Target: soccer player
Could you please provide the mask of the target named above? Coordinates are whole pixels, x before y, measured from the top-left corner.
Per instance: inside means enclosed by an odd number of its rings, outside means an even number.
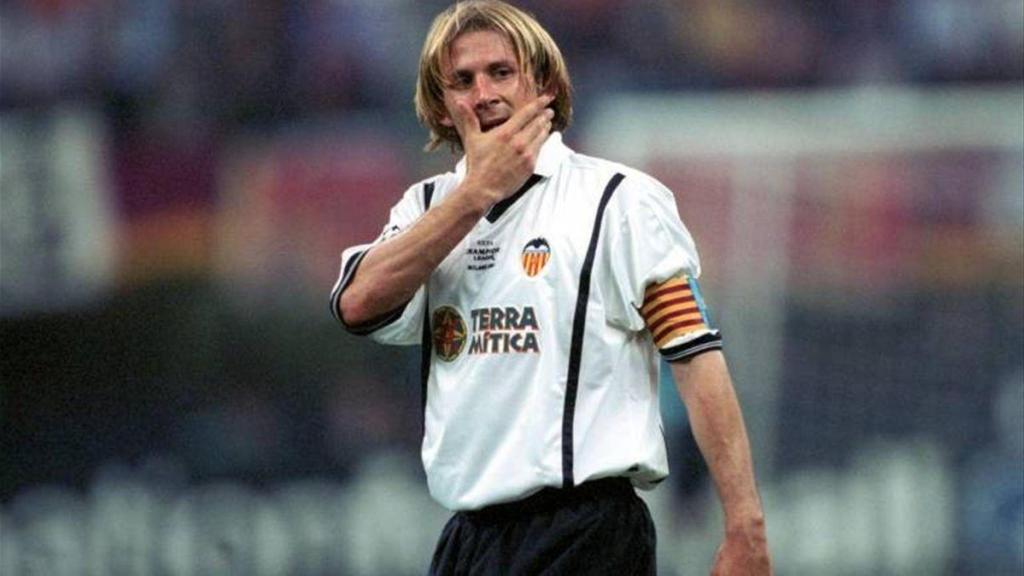
[[[455,513],[440,536],[430,574],[655,574],[655,534],[648,510],[633,488],[650,489],[669,474],[657,396],[659,357],[668,359],[725,513],[725,533],[714,564],[714,574],[770,574],[763,511],[755,484],[748,439],[721,349],[722,335],[710,324],[697,282],[700,266],[693,240],[679,218],[672,193],[648,175],[616,163],[579,154],[564,145],[560,136],[572,120],[571,87],[566,65],[553,39],[530,15],[497,0],[455,3],[435,19],[422,50],[415,100],[418,117],[430,131],[429,149],[445,144],[465,154],[452,171],[412,185],[393,209],[382,234],[374,243],[345,249],[331,300],[332,312],[347,329],[387,344],[423,346],[424,433],[422,456],[431,496]]]

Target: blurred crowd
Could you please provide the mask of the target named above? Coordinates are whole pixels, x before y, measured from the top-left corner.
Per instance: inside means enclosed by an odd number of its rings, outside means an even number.
[[[190,131],[249,124],[262,125],[354,109],[371,109],[408,114],[418,50],[433,15],[449,3],[441,0],[3,0],[0,4],[0,105],[5,108],[84,100],[104,105],[119,128],[162,126]],[[1024,63],[1024,8],[1019,0],[773,0],[754,2],[736,0],[526,0],[516,3],[534,12],[553,34],[569,60],[578,90],[590,99],[605,91],[791,87],[884,83],[988,82],[1021,80]]]
[[[368,566],[354,573],[402,574],[387,562],[419,567],[436,531],[415,532],[403,511],[380,527],[408,546],[354,528],[338,549],[330,534],[382,516],[383,503],[435,523],[415,459],[421,432],[418,351],[386,349],[344,334],[327,314],[326,296],[336,277],[339,247],[374,238],[390,204],[407,184],[449,166],[447,154],[420,154],[427,135],[416,125],[411,103],[419,50],[432,18],[448,0],[0,0],[0,184],[3,190],[0,356],[0,450],[8,459],[0,471],[0,571],[50,556],[75,563],[43,545],[85,542],[83,514],[98,518],[99,545],[124,540],[143,564],[222,562],[225,549],[250,562],[264,541],[233,532],[265,507],[279,507],[270,528],[302,526],[277,556],[306,565],[288,574],[338,573],[330,566]],[[1024,558],[1021,443],[1024,294],[1021,290],[1022,169],[1019,145],[993,149],[987,141],[968,149],[866,151],[796,162],[792,229],[774,230],[793,266],[787,299],[779,302],[781,355],[748,373],[779,371],[778,401],[764,412],[780,422],[773,470],[762,486],[778,529],[779,566],[818,567],[843,558],[850,574],[942,573],[917,566],[924,548],[962,573],[1019,574]],[[552,33],[568,60],[577,94],[577,124],[600,123],[591,105],[616,92],[710,92],[892,85],[945,89],[1024,82],[1024,1],[1013,0],[520,0]],[[680,159],[652,157],[650,169],[674,191],[687,191],[687,218],[707,257],[709,283],[755,285],[760,276],[728,276],[740,179],[726,159]],[[686,521],[662,533],[686,532],[684,543],[712,534],[701,512],[707,483],[693,454],[679,453],[672,483],[687,502]],[[686,444],[685,419],[676,400],[663,404],[671,451]],[[145,506],[121,506],[113,493],[135,495]],[[126,565],[97,573],[152,573]],[[767,312],[736,309],[744,322]],[[882,569],[904,559],[917,570]],[[875,512],[899,510],[903,524]],[[323,502],[346,502],[343,514]],[[682,559],[693,550],[668,547]]]

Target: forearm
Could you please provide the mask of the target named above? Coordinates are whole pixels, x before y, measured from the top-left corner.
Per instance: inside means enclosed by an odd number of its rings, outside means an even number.
[[[428,211],[406,232],[375,247],[364,256],[354,277],[339,299],[339,311],[346,324],[352,326],[363,324],[390,312],[408,301],[436,268],[473,228],[492,205],[514,193],[532,173],[541,146],[549,134],[554,112],[545,107],[553,100],[553,95],[541,95],[519,110],[504,124],[484,134],[475,113],[464,102],[449,110],[458,129],[466,154],[467,172],[461,184],[440,203]]]
[[[679,392],[686,404],[693,433],[712,476],[723,507],[727,532],[752,530],[763,533],[763,513],[755,482],[749,442],[740,407],[722,354],[718,350],[701,354],[686,362],[671,364]]]
[[[405,232],[371,249],[363,259],[355,276],[342,295],[339,304],[342,316],[349,325],[362,324],[393,310],[409,300],[441,262],[473,228],[490,205],[478,194],[472,194],[465,183],[452,192],[451,196],[427,212]]]

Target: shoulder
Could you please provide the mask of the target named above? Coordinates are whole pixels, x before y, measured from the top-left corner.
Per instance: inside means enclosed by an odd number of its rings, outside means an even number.
[[[445,172],[433,175],[418,182],[414,187],[425,188],[433,188],[438,192],[447,192],[456,187],[461,182],[462,177],[454,172]]]
[[[436,204],[439,199],[456,187],[460,179],[456,174],[449,172],[434,175],[415,182],[407,188],[403,195],[402,202],[408,205],[415,206],[419,211],[423,211]]]
[[[671,190],[656,178],[642,171],[618,162],[576,153],[571,157],[571,164],[574,169],[592,172],[599,180],[611,184],[615,178],[615,187],[609,199],[609,208],[617,212],[627,212],[638,209],[670,210],[675,211],[675,197]]]
[[[667,202],[674,203],[674,196],[671,190],[656,178],[638,169],[619,164],[621,172],[624,176],[622,187],[623,197],[635,201],[653,202],[659,204]]]
[[[575,169],[593,172],[605,176],[608,181],[617,174],[622,174],[622,179],[616,191],[624,191],[630,194],[651,194],[661,196],[672,196],[671,191],[663,184],[652,176],[642,171],[618,162],[578,153],[574,153],[570,159],[571,166]]]

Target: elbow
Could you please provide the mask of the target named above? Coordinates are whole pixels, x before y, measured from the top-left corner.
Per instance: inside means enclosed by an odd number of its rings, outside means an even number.
[[[351,288],[342,292],[337,304],[337,308],[338,316],[344,326],[351,327],[358,326],[367,322],[371,319],[367,316],[367,309],[365,298],[361,298],[357,290],[352,290]]]

